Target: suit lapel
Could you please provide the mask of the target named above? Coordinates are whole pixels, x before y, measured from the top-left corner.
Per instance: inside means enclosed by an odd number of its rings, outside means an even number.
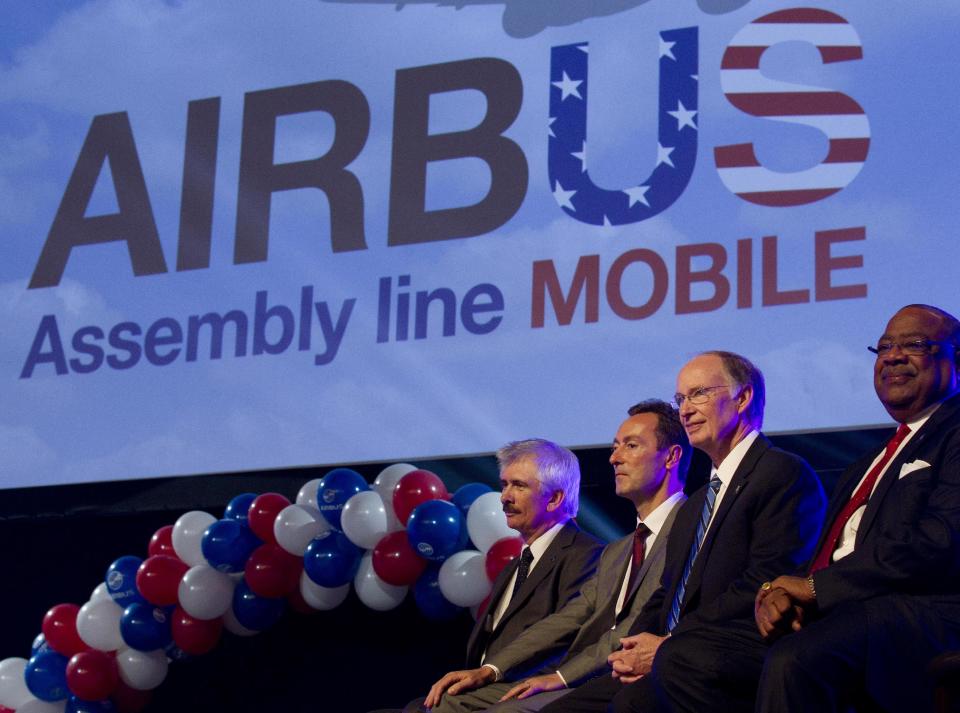
[[[747,483],[750,475],[765,452],[771,447],[770,443],[761,433],[748,450],[727,486],[721,501],[713,516],[704,539],[690,573],[684,594],[683,607],[689,602],[699,588],[705,563],[709,561],[710,551],[722,526],[724,520]]]
[[[646,577],[649,570],[657,561],[665,556],[666,542],[679,509],[685,499],[681,498],[669,512],[651,549],[646,554],[638,577],[635,578],[631,588],[625,600],[622,612],[627,610],[630,602]]]
[[[868,500],[857,532],[856,543],[860,544],[872,525],[883,501],[891,487],[899,478],[900,470],[904,464],[916,459],[916,454],[922,450],[925,444],[947,419],[952,419],[956,413],[960,397],[954,396],[944,402],[912,438],[907,443],[901,451],[891,462]]]
[[[479,664],[479,660],[493,630],[493,617],[499,603],[506,589],[507,583],[511,581],[512,576],[519,566],[519,557],[516,557],[503,569],[494,584],[487,602],[486,610],[480,613],[471,632],[467,647],[467,667],[474,667]]]
[[[551,572],[562,551],[571,545],[578,529],[574,521],[569,521],[557,534],[554,540],[536,563],[535,566],[510,602],[499,623],[501,628],[517,610],[521,608],[532,595],[540,584]],[[515,561],[518,567],[519,557]]]

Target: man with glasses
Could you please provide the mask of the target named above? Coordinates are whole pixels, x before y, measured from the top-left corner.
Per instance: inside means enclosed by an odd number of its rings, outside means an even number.
[[[680,369],[675,399],[690,444],[708,454],[713,464],[710,482],[696,491],[681,508],[667,544],[666,560],[661,585],[638,617],[621,649],[610,656],[611,673],[594,679],[543,709],[543,713],[563,711],[718,711],[752,711],[756,686],[766,648],[753,621],[753,596],[760,584],[784,567],[795,568],[809,557],[822,522],[825,499],[818,479],[802,459],[773,447],[760,432],[766,396],[762,373],[746,358],[729,352],[713,351],[700,354]]]
[[[760,633],[775,643],[766,657],[758,702],[759,712],[838,711],[867,696],[887,711],[932,710],[934,700],[932,686],[925,673],[926,664],[939,652],[960,646],[960,401],[958,381],[960,321],[936,306],[910,305],[896,312],[875,347],[874,386],[881,403],[900,427],[884,448],[853,464],[840,479],[829,504],[826,525],[811,561],[795,576],[782,576],[762,585],[756,597],[756,622]]]

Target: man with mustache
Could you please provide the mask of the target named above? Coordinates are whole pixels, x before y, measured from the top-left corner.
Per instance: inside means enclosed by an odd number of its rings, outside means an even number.
[[[468,685],[485,659],[494,655],[513,641],[527,628],[558,610],[579,594],[582,585],[594,572],[603,544],[580,529],[573,519],[578,512],[580,476],[579,465],[575,455],[565,448],[544,439],[531,439],[507,444],[496,453],[500,469],[501,499],[509,526],[519,532],[525,543],[521,556],[503,570],[494,584],[487,606],[478,616],[467,646],[467,670],[450,672],[434,684],[425,702],[432,710],[445,713],[463,710],[454,694]],[[544,657],[555,656],[564,648],[558,644],[548,651],[529,651],[527,657],[516,664],[518,671],[534,671]]]
[[[933,684],[925,674],[925,666],[937,653],[960,646],[960,399],[958,381],[960,321],[938,307],[916,304],[903,307],[892,317],[875,347],[874,388],[880,401],[899,427],[885,447],[852,465],[839,480],[829,504],[827,521],[812,559],[799,576],[782,576],[763,584],[757,594],[755,616],[759,633],[775,643],[766,656],[757,707],[761,713],[847,710],[851,703],[868,697],[887,712],[933,710]]]
[[[685,500],[682,491],[692,452],[675,408],[660,400],[647,400],[630,407],[614,438],[610,458],[617,495],[630,501],[638,515],[636,530],[605,547],[595,575],[585,584],[580,595],[557,612],[527,628],[519,637],[486,658],[483,667],[463,674],[460,685],[451,690],[463,710],[489,710],[514,713],[536,711],[604,670],[607,656],[616,649],[650,595],[657,589],[663,568],[667,538],[680,504]],[[530,660],[531,652],[539,656],[539,674],[518,682],[525,672],[517,664]],[[570,648],[558,659],[552,652],[568,643]]]

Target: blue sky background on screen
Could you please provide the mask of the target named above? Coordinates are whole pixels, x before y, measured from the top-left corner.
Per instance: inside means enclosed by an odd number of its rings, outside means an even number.
[[[761,164],[779,171],[798,171],[821,161],[828,142],[816,129],[744,115],[729,103],[720,85],[720,60],[733,35],[756,18],[794,5],[778,0],[754,0],[727,12],[705,13],[695,1],[624,3],[625,10],[517,38],[504,32],[505,3],[468,4],[460,10],[428,4],[239,1],[228,3],[95,0],[63,3],[4,3],[5,27],[0,37],[0,258],[0,452],[4,453],[3,487],[489,452],[508,440],[537,435],[574,446],[607,443],[628,404],[650,396],[670,397],[679,365],[699,350],[722,347],[747,354],[764,370],[768,381],[767,431],[817,429],[887,422],[872,391],[870,344],[896,308],[910,301],[932,302],[957,314],[954,196],[960,147],[948,117],[960,98],[955,79],[960,10],[947,0],[901,6],[894,18],[871,2],[823,0],[815,6],[841,14],[858,33],[864,59],[823,65],[814,46],[792,41],[769,49],[761,69],[771,77],[845,92],[863,106],[870,124],[870,150],[859,176],[834,196],[801,207],[771,208],[746,202],[726,190],[713,163],[713,147],[754,141]],[[523,149],[531,176],[521,208],[504,226],[481,236],[406,246],[386,245],[396,70],[477,57],[500,57],[517,68],[523,80],[523,108],[506,134]],[[268,261],[242,265],[232,264],[244,93],[328,79],[342,79],[360,88],[370,105],[371,125],[366,144],[350,168],[362,184],[367,250],[332,253],[327,200],[319,190],[303,189],[273,194]],[[558,208],[547,176],[550,47],[589,41],[588,166],[595,183],[615,189],[648,177],[656,158],[657,32],[688,26],[699,27],[698,158],[689,186],[672,207],[646,222],[602,228],[574,221]],[[81,326],[139,322],[240,309],[252,314],[256,291],[295,310],[304,285],[336,310],[349,297],[357,301],[335,360],[316,367],[311,351],[234,358],[228,337],[223,358],[112,370],[58,376],[50,364],[39,364],[30,378],[19,378],[42,316],[55,313],[64,342]],[[94,115],[128,112],[169,273],[134,278],[125,244],[117,243],[74,248],[58,287],[26,289]],[[559,326],[549,309],[544,328],[531,329],[531,265],[551,258],[565,289],[581,256],[598,254],[604,272],[617,256],[640,246],[661,255],[671,276],[667,299],[655,314],[637,322],[619,318],[602,298],[598,322],[584,324],[582,305],[570,326]],[[460,298],[477,283],[493,283],[504,295],[503,322],[491,334],[442,336],[434,323],[427,339],[376,343],[378,278],[410,274],[412,290],[451,287]],[[175,272],[187,103],[205,97],[222,97],[210,269]],[[737,310],[733,296],[718,310],[696,314],[674,313],[676,246],[719,242],[734,263],[737,239],[754,239],[754,307]],[[837,284],[866,283],[868,298],[761,307],[759,294],[760,238],[778,235],[780,289],[813,288],[814,232],[863,226],[866,240],[835,245],[836,255],[864,255],[864,268],[834,273]],[[427,208],[461,206],[485,196],[491,172],[476,158],[429,166]],[[278,120],[275,162],[321,156],[334,141],[334,121],[314,112]],[[433,97],[429,131],[460,131],[482,118],[486,101],[472,89]],[[649,293],[649,271],[634,265],[625,274],[624,299],[639,304]],[[110,174],[104,170],[86,215],[117,210]],[[701,283],[692,296],[707,299],[712,290]]]

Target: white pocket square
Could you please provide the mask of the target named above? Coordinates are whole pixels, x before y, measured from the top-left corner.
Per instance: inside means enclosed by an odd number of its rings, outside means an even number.
[[[898,478],[902,478],[917,470],[931,467],[930,464],[925,461],[919,459],[902,465]]]

